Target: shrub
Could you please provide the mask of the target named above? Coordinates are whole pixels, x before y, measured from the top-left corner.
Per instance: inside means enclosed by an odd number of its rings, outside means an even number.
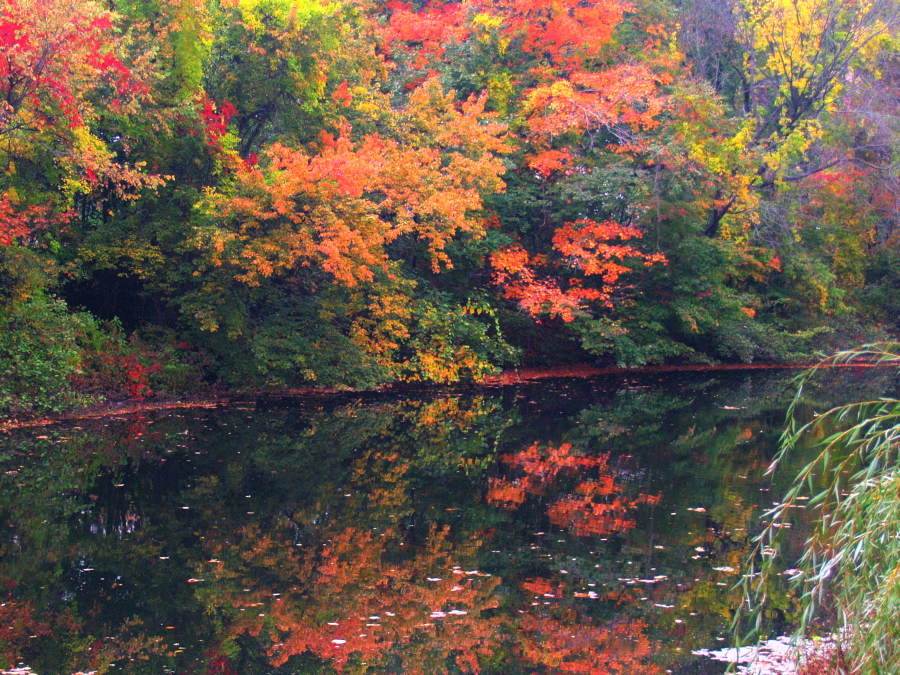
[[[204,383],[205,355],[194,349],[192,345],[177,340],[173,332],[160,329],[147,329],[145,337],[135,333],[126,337],[120,323],[115,320],[102,323],[91,320],[82,322],[77,338],[83,353],[83,366],[75,378],[75,384],[78,390],[103,398],[128,398],[140,400],[155,396],[176,396],[197,391]]]
[[[9,304],[0,311],[0,416],[7,417],[60,411],[88,403],[93,399],[72,387],[73,376],[79,372],[82,364],[82,353],[75,336],[90,319],[88,315],[68,312],[63,301],[39,293],[27,299]]]

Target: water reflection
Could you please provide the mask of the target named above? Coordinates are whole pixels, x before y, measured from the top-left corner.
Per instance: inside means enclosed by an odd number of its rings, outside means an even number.
[[[760,514],[781,493],[790,468],[773,485],[761,475],[774,451],[791,388],[789,377],[773,372],[747,375],[673,375],[628,381],[562,381],[470,393],[354,396],[267,402],[221,409],[139,415],[10,433],[0,439],[0,597],[0,668],[27,665],[37,673],[390,673],[720,673],[723,665],[690,656],[691,649],[720,646],[738,598],[733,590]],[[837,373],[809,393],[809,413],[865,388],[878,393],[891,385],[892,374]],[[790,622],[796,609],[786,583],[773,588],[773,631]],[[803,541],[801,512],[789,535],[796,551]]]
[[[518,453],[501,456],[502,463],[524,475],[514,478],[489,478],[488,503],[512,510],[518,508],[528,496],[553,497],[547,507],[547,514],[552,524],[580,536],[599,536],[623,532],[636,526],[632,512],[638,504],[659,504],[660,495],[639,494],[631,498],[623,495],[625,480],[641,477],[642,471],[629,472],[625,465],[615,468],[610,466],[611,457],[609,453],[578,455],[570,443],[539,449],[539,444],[535,443]],[[568,489],[559,486],[567,477],[572,485]]]

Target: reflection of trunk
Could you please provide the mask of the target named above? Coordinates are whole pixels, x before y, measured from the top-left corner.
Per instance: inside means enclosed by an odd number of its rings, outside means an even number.
[[[656,507],[660,500],[650,501],[650,512],[648,520],[647,533],[647,543],[644,565],[644,570],[643,574],[645,578],[650,578],[654,570],[653,563],[653,557],[655,536],[654,519]],[[641,494],[650,494],[652,479],[652,469],[648,469],[645,479],[642,483],[640,490]]]

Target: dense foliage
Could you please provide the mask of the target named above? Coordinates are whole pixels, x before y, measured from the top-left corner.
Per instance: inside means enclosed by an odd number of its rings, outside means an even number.
[[[887,0],[590,1],[480,0],[378,3],[367,0],[110,0],[7,0],[0,16],[0,415],[72,406],[89,396],[176,393],[205,382],[237,387],[372,386],[387,382],[475,380],[506,365],[599,359],[625,365],[679,361],[791,360],[824,345],[898,327],[897,181],[892,147],[897,137],[898,62],[894,39],[896,4]]]

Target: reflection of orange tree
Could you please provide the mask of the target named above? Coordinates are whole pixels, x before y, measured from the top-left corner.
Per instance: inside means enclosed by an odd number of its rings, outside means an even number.
[[[528,612],[519,619],[517,631],[519,651],[531,668],[538,668],[535,672],[578,673],[604,675],[630,674],[655,675],[662,672],[663,668],[647,663],[654,646],[644,633],[646,625],[643,621],[623,618],[598,626],[592,624],[588,618],[579,612],[572,599],[585,597],[614,604],[628,602],[631,598],[619,590],[599,595],[595,593],[566,593],[565,584],[538,577],[522,583],[522,589],[533,595],[535,601]]]
[[[542,669],[537,672],[577,673],[588,675],[655,675],[663,672],[661,667],[645,663],[652,651],[651,643],[644,633],[645,625],[642,621],[630,620],[614,621],[600,627],[578,622],[583,620],[574,609],[566,609],[549,616],[526,615],[520,622],[519,635],[523,656],[535,667]]]
[[[40,620],[36,617],[32,604],[26,600],[18,600],[14,598],[11,590],[17,585],[12,580],[6,580],[3,584],[4,590],[0,596],[4,600],[0,605],[0,668],[7,668],[13,666],[20,657],[23,646],[27,645],[32,636],[43,636],[52,634],[48,622]]]
[[[514,510],[530,495],[543,495],[563,476],[575,476],[579,479],[573,491],[552,502],[548,509],[548,516],[555,525],[566,528],[577,535],[604,535],[634,528],[635,522],[629,514],[640,503],[657,503],[660,496],[642,495],[633,498],[623,495],[624,488],[615,482],[614,468],[609,465],[610,455],[580,456],[573,453],[571,444],[563,444],[557,447],[549,445],[542,450],[536,442],[522,452],[502,456],[502,461],[511,468],[520,470],[524,475],[516,479],[490,478],[487,502]]]
[[[585,598],[619,604],[613,596],[565,592],[564,586],[540,579],[523,583],[524,595],[497,593],[502,580],[470,568],[491,540],[488,533],[478,531],[451,535],[449,528],[433,526],[423,539],[409,537],[397,519],[410,514],[407,473],[416,460],[405,461],[398,447],[379,447],[363,454],[369,472],[352,472],[352,489],[337,512],[318,505],[310,512],[297,512],[263,531],[256,525],[229,532],[228,540],[207,531],[210,560],[198,569],[198,592],[210,612],[220,618],[222,645],[212,658],[234,653],[235,649],[261,650],[273,667],[298,665],[292,658],[318,658],[341,673],[401,668],[404,673],[478,672],[495,669],[498,659],[516,659],[527,672],[635,672],[651,653],[643,623],[622,619],[598,626],[577,605]],[[627,498],[616,484],[608,456],[580,457],[568,445],[539,450],[537,445],[503,460],[526,475],[517,484],[493,482],[491,500],[517,505],[528,495],[548,493],[564,477],[575,481],[571,494],[551,504],[551,518],[580,534],[619,531],[635,526],[627,513],[647,497]],[[340,512],[360,514],[363,507],[368,526],[342,518]],[[512,598],[529,602],[533,593],[541,596],[541,604],[526,609]],[[297,545],[297,527],[312,534]],[[371,483],[364,476],[381,476]]]
[[[117,661],[132,660],[136,657],[146,659],[153,655],[166,654],[166,649],[160,638],[146,635],[139,620],[124,621],[117,628],[107,627],[102,633],[108,637],[94,639],[86,632],[84,623],[67,609],[54,609],[17,596],[17,584],[14,580],[0,577],[0,669],[9,669],[24,660],[38,672],[73,672],[77,667],[86,665],[92,673],[105,674]]]
[[[642,621],[619,619],[597,627],[575,604],[582,595],[567,593],[564,586],[541,578],[521,584],[526,593],[553,599],[553,606],[534,605],[527,612],[501,608],[497,591],[501,579],[454,564],[457,559],[469,559],[483,546],[484,538],[478,534],[458,545],[450,541],[448,528],[432,528],[422,549],[407,559],[398,559],[399,550],[409,544],[394,531],[378,533],[345,526],[322,546],[299,547],[247,527],[238,548],[221,541],[212,548],[216,555],[204,571],[205,589],[200,592],[212,612],[224,619],[226,643],[245,635],[257,638],[273,667],[284,666],[293,656],[314,655],[340,672],[375,671],[390,664],[411,675],[453,672],[478,673],[499,657],[520,660],[529,673],[661,673],[661,669],[645,663],[653,650]],[[228,666],[219,654],[216,667]],[[600,600],[618,601],[604,595]]]
[[[465,570],[455,564],[456,555],[467,557],[478,544],[478,540],[454,546],[448,539],[448,529],[432,529],[424,546],[410,560],[394,560],[407,544],[395,530],[378,533],[345,526],[322,546],[299,547],[251,528],[244,529],[240,553],[221,541],[213,547],[217,557],[203,573],[208,587],[201,594],[213,611],[227,615],[227,639],[250,634],[268,643],[267,652],[273,666],[283,666],[292,656],[309,653],[329,662],[340,672],[355,663],[373,666],[391,659],[402,659],[403,673],[439,673],[451,668],[473,673],[479,670],[478,659],[494,653],[501,639],[500,620],[484,614],[499,605],[493,593],[500,579]]]

